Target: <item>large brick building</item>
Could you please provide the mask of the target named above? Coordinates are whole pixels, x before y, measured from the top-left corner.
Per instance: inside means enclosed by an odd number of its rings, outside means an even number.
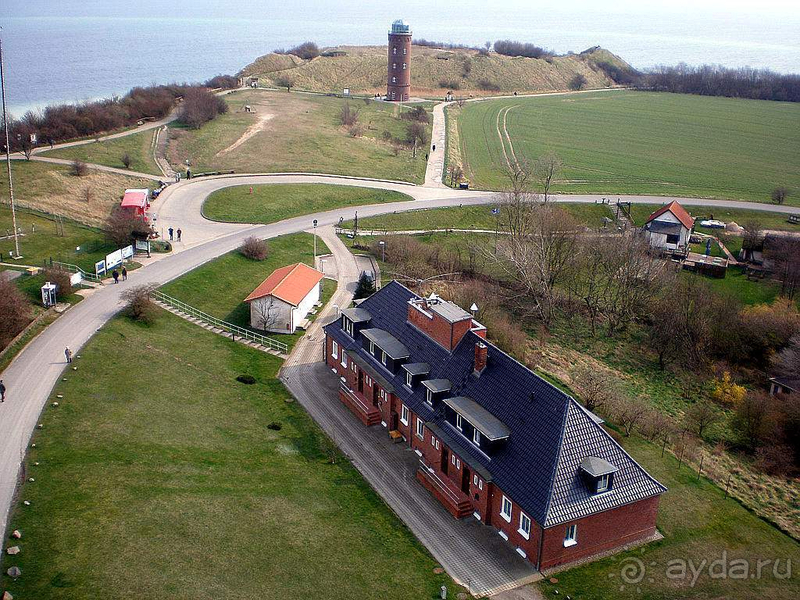
[[[390,101],[408,101],[410,97],[410,65],[412,38],[410,26],[400,19],[393,22],[388,35],[388,60],[387,93],[386,99]]]
[[[421,298],[397,282],[390,283],[357,307],[343,310],[340,318],[326,326],[325,361],[341,380],[339,398],[367,426],[386,427],[390,436],[410,446],[420,456],[417,478],[455,518],[472,517],[491,527],[540,571],[614,549],[654,535],[659,497],[667,489],[654,479],[623,450],[603,428],[601,419],[487,341],[485,328],[459,307],[436,297]]]

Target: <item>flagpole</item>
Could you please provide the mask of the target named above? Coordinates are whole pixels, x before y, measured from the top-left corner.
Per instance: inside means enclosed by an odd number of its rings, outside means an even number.
[[[5,134],[6,156],[7,171],[13,231],[14,232],[15,256],[19,257],[20,253],[13,190],[13,184],[11,166],[9,131],[5,86],[4,71],[4,64],[2,48],[2,39],[0,36],[0,90],[2,93],[3,122]]]

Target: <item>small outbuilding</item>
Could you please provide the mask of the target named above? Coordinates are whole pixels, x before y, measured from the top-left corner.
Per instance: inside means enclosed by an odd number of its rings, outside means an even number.
[[[308,315],[320,300],[320,283],[324,274],[302,263],[298,263],[277,269],[252,292],[244,301],[250,305],[250,324],[252,328],[275,333],[294,333],[298,327],[303,327]]]
[[[673,201],[659,209],[649,216],[643,228],[646,237],[651,247],[665,253],[686,256],[689,249],[689,238],[694,225],[694,220],[686,210],[677,201]]]
[[[121,209],[147,222],[147,217],[146,212],[149,207],[149,189],[126,189],[122,200],[120,204]]]
[[[785,394],[787,395],[795,393],[800,393],[800,377],[773,377],[769,379],[770,383],[770,394],[774,396],[780,394]]]

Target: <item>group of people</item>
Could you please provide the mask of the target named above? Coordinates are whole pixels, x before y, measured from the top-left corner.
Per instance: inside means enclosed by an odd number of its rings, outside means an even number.
[[[181,240],[182,234],[182,230],[178,227],[176,231],[171,226],[168,228],[169,240],[173,242],[175,234],[177,237],[177,241],[180,242]]]
[[[112,270],[112,275],[115,284],[119,283],[120,276],[120,272],[116,269]],[[121,269],[122,280],[125,281],[127,280],[127,270],[124,265]]]

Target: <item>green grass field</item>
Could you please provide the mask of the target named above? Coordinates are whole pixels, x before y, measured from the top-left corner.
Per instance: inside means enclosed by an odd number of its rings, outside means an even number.
[[[496,205],[485,204],[455,207],[428,209],[394,213],[361,219],[358,226],[363,229],[395,231],[441,229],[474,229],[493,230],[497,227],[503,230],[502,217],[498,218],[490,212]],[[604,218],[612,216],[611,209],[605,204],[559,203],[558,206],[568,212],[580,223],[590,227],[602,227]],[[352,221],[346,221],[342,224],[346,227],[352,227]]]
[[[75,264],[90,272],[94,272],[94,263],[104,258],[107,253],[112,251],[116,248],[108,243],[102,231],[65,220],[63,228],[64,236],[59,235],[56,223],[51,216],[28,211],[17,211],[17,226],[22,228],[24,235],[19,237],[20,249],[23,258],[18,261],[8,259],[10,251],[14,249],[14,241],[10,238],[0,239],[0,250],[3,256],[3,262],[41,266],[50,259]],[[0,207],[0,234],[5,235],[6,230],[13,231],[10,208]]]
[[[292,217],[345,207],[413,200],[409,196],[397,192],[349,186],[314,184],[271,184],[258,186],[237,186],[222,189],[210,195],[203,205],[203,213],[206,218],[217,221],[243,223],[272,223]]]
[[[790,103],[626,91],[615,91],[564,96],[507,99],[465,104],[459,120],[459,135],[466,178],[477,188],[496,189],[506,188],[506,165],[500,133],[505,125],[518,160],[532,161],[546,152],[556,152],[566,164],[555,190],[566,193],[646,194],[738,199],[769,202],[771,190],[780,184],[796,191],[787,202],[800,205],[800,134],[800,106]],[[510,155],[511,149],[505,140],[505,151]]]
[[[754,598],[772,598],[789,600],[800,596],[800,581],[794,571],[800,558],[800,545],[750,512],[730,497],[726,499],[722,490],[684,465],[679,471],[678,460],[668,453],[661,458],[661,448],[634,436],[624,440],[624,448],[655,477],[670,489],[661,499],[657,523],[658,529],[664,536],[663,540],[555,575],[559,582],[553,585],[546,580],[538,585],[546,597],[555,597],[555,589],[563,597],[591,599],[620,599],[672,600],[676,598],[721,598],[747,600]],[[750,569],[747,579],[713,576],[723,571],[726,575],[737,571],[729,570],[732,560],[746,560]],[[709,570],[712,561],[721,561],[724,553],[728,567]],[[628,580],[623,579],[623,568],[627,565],[639,566],[638,560],[646,571],[626,570]],[[759,560],[771,560],[769,567],[763,567],[761,577],[755,576]],[[786,573],[787,560],[791,561],[792,579],[780,577]],[[683,561],[688,576],[681,576],[678,561]],[[773,569],[775,559],[780,560],[776,578]],[[695,579],[687,564],[690,560],[697,574]],[[671,571],[667,570],[669,564],[676,565]]]
[[[127,152],[131,159],[130,170],[145,173],[157,175],[161,173],[154,159],[151,145],[155,130],[149,130],[110,140],[98,142],[62,149],[48,150],[43,156],[76,160],[118,168],[125,169],[122,158]]]
[[[434,575],[435,562],[343,456],[330,465],[330,442],[276,379],[280,359],[224,339],[163,311],[153,326],[142,326],[120,316],[103,327],[80,353],[76,372],[67,371],[52,393],[64,395],[58,408],[46,407],[26,463],[26,476],[36,479],[23,485],[9,528],[23,531],[19,556],[3,556],[3,570],[17,564],[24,574],[15,582],[3,574],[1,586],[17,598],[80,600],[100,597],[110,600],[136,598],[287,598],[390,600],[434,597],[440,585],[454,586],[446,575]],[[235,380],[242,373],[255,377],[256,385],[245,385]]]
[[[232,169],[239,173],[282,172],[310,172],[382,178],[420,183],[424,181],[426,163],[424,146],[413,158],[411,149],[399,149],[396,154],[392,145],[383,140],[384,132],[397,138],[406,137],[408,121],[399,118],[400,108],[396,104],[376,102],[365,103],[361,100],[349,100],[351,108],[359,111],[359,121],[364,127],[362,136],[354,137],[340,124],[339,115],[345,100],[333,97],[253,90],[225,95],[231,111],[194,131],[175,125],[170,127],[169,159],[173,166],[185,165],[187,158],[195,172]],[[254,113],[243,112],[246,104],[254,108]]]
[[[162,287],[162,291],[215,317],[243,327],[249,327],[250,319],[249,305],[242,301],[277,268],[299,262],[313,265],[313,236],[307,232],[278,237],[268,240],[269,256],[263,261],[254,261],[246,258],[237,251],[230,252],[191,271]],[[302,330],[290,335],[267,334],[289,345],[290,349],[302,335]],[[336,289],[336,282],[323,280],[322,301],[326,302]],[[329,252],[327,246],[318,238],[317,251],[320,255]],[[315,317],[309,315],[310,321]]]

